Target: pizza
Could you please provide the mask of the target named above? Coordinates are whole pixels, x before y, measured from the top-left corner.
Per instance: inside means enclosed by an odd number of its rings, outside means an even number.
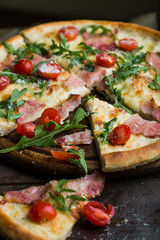
[[[43,152],[43,147],[51,146],[50,157],[55,159],[60,163],[75,165],[87,176],[88,172],[83,145],[89,145],[95,140],[103,172],[116,172],[135,168],[139,166],[148,164],[157,160],[160,154],[160,68],[160,33],[152,29],[134,24],[118,22],[82,20],[55,22],[39,25],[25,30],[0,45],[0,137],[6,136],[16,129],[17,143],[4,149],[2,140],[0,154],[8,153],[20,150],[22,154],[24,149],[36,146]],[[30,207],[23,202],[18,202],[16,193],[16,202],[7,202],[0,206],[0,215],[5,227],[7,219],[12,222],[10,226],[23,225],[22,207],[27,214]],[[65,239],[69,233],[76,220],[71,221],[68,226],[68,215],[62,235],[55,237],[55,231],[50,239]],[[13,222],[4,212],[15,214],[15,208],[20,214],[20,219]],[[33,235],[37,235],[35,224],[33,228],[31,221],[26,221],[25,226]],[[85,118],[89,119],[92,129],[88,128],[83,122]],[[10,238],[16,239],[11,227]],[[7,193],[1,200],[5,203]],[[61,228],[61,220],[58,227]],[[47,227],[44,222],[44,230]],[[41,239],[34,236],[33,239]],[[64,216],[60,215],[63,221]],[[46,239],[45,234],[42,239]],[[104,211],[109,213],[101,206]],[[49,233],[53,231],[50,228]],[[22,237],[20,232],[20,240]]]

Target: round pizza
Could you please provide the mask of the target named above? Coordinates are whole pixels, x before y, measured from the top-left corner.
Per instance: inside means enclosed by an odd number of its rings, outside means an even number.
[[[152,163],[159,159],[160,153],[160,32],[152,29],[134,24],[118,22],[81,20],[75,21],[55,22],[39,25],[23,31],[0,45],[0,139],[1,147],[0,154],[10,154],[14,158],[19,155],[24,166],[23,157],[32,163],[41,160],[42,164],[52,165],[56,162],[57,172],[64,171],[60,168],[66,163],[68,170],[78,168],[85,177],[77,180],[75,184],[71,184],[62,180],[58,182],[52,181],[45,186],[27,189],[17,192],[6,193],[1,199],[0,212],[1,230],[13,239],[34,239],[39,240],[66,239],[70,232],[72,227],[81,214],[83,212],[90,221],[97,226],[106,225],[114,214],[114,207],[109,203],[108,209],[96,202],[88,202],[88,199],[100,194],[104,185],[102,173],[95,173],[88,175],[88,168],[91,172],[98,167],[107,175],[110,171],[114,173],[132,169]],[[38,218],[36,212],[39,207],[33,205],[40,202],[41,213],[43,202],[56,207],[51,210],[54,220],[50,220],[50,215],[46,215],[36,222]],[[85,158],[85,154],[88,150],[93,154],[98,151],[99,161],[95,168],[91,169]],[[87,190],[77,188],[77,182],[83,182]],[[96,191],[91,193],[88,189],[88,180]],[[94,186],[95,176],[100,180],[99,186]],[[8,135],[15,139],[15,144],[10,144]],[[35,147],[37,152],[37,159],[31,152]],[[98,212],[106,218],[105,224],[99,216]],[[49,155],[45,155],[45,147],[49,148]],[[6,228],[7,221],[10,221],[11,228]],[[91,127],[86,123],[88,118]],[[52,221],[56,224],[53,230],[53,225]],[[64,220],[66,224],[62,228]]]

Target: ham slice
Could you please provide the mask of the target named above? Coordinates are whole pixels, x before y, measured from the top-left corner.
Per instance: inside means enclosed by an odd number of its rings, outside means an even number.
[[[114,51],[116,49],[116,45],[114,41],[115,40],[113,36],[112,37],[110,33],[108,33],[104,35],[95,34],[91,34],[87,32],[84,32],[83,35],[84,40],[86,44],[92,47],[94,47],[101,51]]]
[[[98,66],[97,67],[96,65],[95,70],[94,72],[89,72],[84,70],[80,70],[78,73],[78,76],[85,82],[88,87],[92,87],[96,82],[101,80],[106,72],[105,68]]]
[[[145,115],[147,117],[151,117],[157,121],[160,122],[160,109],[153,98],[152,99],[145,102],[140,105],[140,109],[143,115]]]
[[[33,204],[34,202],[41,201],[43,198],[45,194],[48,190],[49,186],[49,184],[45,185],[39,186],[33,186],[23,190],[17,191],[13,191],[7,192],[4,196],[3,201],[2,199],[1,203],[11,202],[25,204]]]
[[[42,57],[41,55],[34,53],[33,56],[34,57],[29,60],[32,62],[32,63],[34,67],[40,62],[45,61],[48,59],[46,57]]]
[[[14,58],[13,56],[9,54],[3,61],[3,62],[0,63],[0,71],[1,71],[6,68],[11,66],[12,62]]]
[[[160,52],[150,52],[146,54],[146,61],[148,61],[157,71],[159,75],[160,72]]]
[[[40,115],[42,112],[44,108],[45,110],[45,105],[34,100],[27,100],[20,108],[19,106],[18,113],[23,113],[23,114],[18,120],[17,118],[17,123],[19,124],[23,122],[32,121],[36,120]]]
[[[128,119],[127,120],[124,124],[128,125],[130,127],[132,134],[138,135],[141,134],[145,136],[146,137],[156,137],[160,136],[160,123],[158,123],[155,121],[148,121],[141,118],[138,114],[134,114],[133,116]]]
[[[73,90],[71,89],[76,88],[81,87],[85,85],[84,81],[75,74],[73,73],[71,73],[70,77],[65,81],[63,85],[65,86],[63,87],[65,87],[69,90]]]
[[[80,105],[81,101],[81,96],[76,94],[74,95],[72,95],[68,100],[63,102],[61,105],[56,107],[56,109],[60,115],[62,120],[64,120],[69,116],[69,112],[74,111],[74,109]]]
[[[66,135],[57,139],[56,142],[57,144],[61,146],[70,145],[74,145],[87,144],[91,144],[93,140],[93,137],[91,136],[91,132],[90,130],[86,130],[81,132],[76,132],[72,134],[68,135]]]

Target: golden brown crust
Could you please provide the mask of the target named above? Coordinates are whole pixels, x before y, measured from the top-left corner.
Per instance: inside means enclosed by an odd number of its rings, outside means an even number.
[[[103,172],[111,172],[120,171],[137,167],[138,166],[147,164],[151,162],[153,162],[159,159],[160,153],[160,141],[158,141],[154,143],[141,148],[136,149],[128,151],[123,151],[115,152],[103,155],[101,160]]]

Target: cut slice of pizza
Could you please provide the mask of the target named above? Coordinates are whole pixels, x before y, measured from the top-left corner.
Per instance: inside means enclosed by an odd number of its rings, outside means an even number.
[[[153,121],[148,121],[143,119],[137,114],[132,115],[127,112],[123,109],[114,107],[106,102],[100,100],[96,98],[92,99],[91,97],[85,104],[85,108],[90,114],[90,120],[94,136],[101,161],[102,170],[105,172],[113,172],[128,169],[134,168],[140,165],[144,165],[159,159],[160,151],[160,123]],[[118,129],[115,127],[120,126]]]
[[[96,197],[100,195],[103,189],[105,179],[103,174],[99,172],[94,173],[78,179],[68,181],[63,179],[58,182],[57,180],[52,181],[48,184],[41,186],[36,186],[32,187],[19,191],[7,192],[4,197],[0,197],[1,200],[0,205],[0,232],[11,239],[16,240],[25,240],[29,239],[42,240],[65,240],[71,233],[73,227],[77,221],[83,213],[83,206],[88,202],[87,199]],[[33,213],[31,214],[29,213],[34,203],[45,203],[43,202],[52,204],[56,210],[57,214],[52,220],[43,219],[42,223],[36,223],[37,209],[34,213],[35,221],[33,221]],[[41,213],[44,214],[42,209]]]

